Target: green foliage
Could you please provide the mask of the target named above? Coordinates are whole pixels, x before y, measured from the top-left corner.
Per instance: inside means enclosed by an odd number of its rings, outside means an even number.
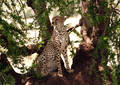
[[[22,19],[22,16],[20,14],[20,9],[19,12],[16,8],[17,6],[14,2],[6,0],[2,0],[2,2],[0,2],[0,54],[3,53],[5,54],[12,59],[14,64],[16,64],[21,61],[22,58],[17,56],[22,55],[24,55],[26,50],[24,47],[26,35],[24,34],[24,30],[22,29],[23,25],[24,27],[26,26]],[[4,67],[4,64],[0,63],[0,71],[1,75],[0,76],[2,80],[3,80],[2,85],[14,85],[15,81],[11,75],[8,75],[7,71],[8,72],[10,70],[9,67]],[[3,52],[3,47],[6,50],[4,51]],[[20,47],[20,46],[23,46],[21,50]]]
[[[11,68],[9,66],[3,65],[5,64],[0,62],[0,85],[15,85],[15,80],[12,75],[9,74],[9,72]]]
[[[88,11],[86,15],[87,16],[90,23],[95,26],[97,24],[101,23],[101,24],[105,23],[105,22],[109,17],[109,11],[108,4],[110,4],[106,1],[99,1],[101,2],[97,4],[100,6],[96,6],[98,5],[96,4],[92,1],[90,1],[88,5]],[[93,3],[94,3],[94,4],[93,5]]]
[[[33,4],[32,5],[36,15],[34,17],[33,15],[34,20],[32,23],[26,24],[26,16],[24,8],[25,10],[26,5],[23,0],[3,0],[1,1],[0,2],[0,46],[4,47],[3,48],[7,49],[7,53],[6,54],[12,59],[14,64],[20,63],[20,61],[22,61],[21,55],[24,55],[26,51],[25,47],[24,47],[26,36],[25,31],[28,29],[38,29],[37,27],[38,25],[39,27],[39,32],[40,30],[39,37],[43,40],[46,38],[50,37],[50,35],[48,31],[47,30],[48,18],[50,13],[54,8],[58,8],[59,15],[69,17],[77,13],[81,14],[81,4],[80,6],[81,0],[32,0]],[[99,2],[101,3],[94,3],[93,0],[90,0],[88,6],[88,13],[84,16],[86,16],[90,24],[90,26],[95,26],[98,24],[102,25],[107,22],[110,23],[109,25],[105,27],[106,35],[104,35],[100,36],[99,41],[98,39],[97,47],[94,53],[95,57],[95,60],[99,58],[100,57],[102,57],[102,60],[101,65],[103,65],[105,70],[103,72],[103,78],[106,83],[107,78],[108,80],[108,75],[111,74],[112,76],[113,85],[118,85],[118,83],[120,83],[118,80],[120,77],[120,70],[119,72],[120,66],[120,18],[116,10],[115,9],[117,8],[117,4],[114,3],[114,0],[104,0]],[[11,75],[7,75],[8,70],[9,71],[8,67],[4,67],[0,62],[0,85],[1,85],[1,82],[4,85],[14,85],[15,81],[13,77]],[[113,69],[111,73],[108,71],[107,64],[108,62],[112,62],[112,67]],[[39,42],[39,48],[42,47],[43,41],[41,42]],[[79,35],[80,34],[75,31],[73,32],[76,33],[78,37]],[[118,63],[117,65],[115,60],[117,57],[117,61]],[[75,51],[71,50],[73,54],[75,53],[73,52]],[[109,56],[109,58],[107,59],[105,58]],[[19,48],[22,46],[24,48]],[[34,24],[37,25],[37,26],[34,26]],[[99,6],[96,5],[98,4]],[[114,51],[113,49],[114,47]]]
[[[114,68],[112,72],[113,85],[117,85],[120,84],[120,80],[119,82],[120,76],[120,65],[116,66],[114,66]]]
[[[113,1],[111,0],[110,2],[108,1],[101,1],[101,3],[97,3],[99,4],[99,7],[97,7],[97,4],[95,4],[94,5],[92,1],[91,1],[88,6],[88,13],[85,15],[88,17],[88,21],[90,22],[92,26],[96,26],[98,24],[102,24],[100,25],[107,23],[108,23],[110,24],[106,26],[105,29],[106,34],[101,36],[98,40],[97,47],[94,53],[95,59],[99,59],[98,58],[101,57],[100,59],[102,59],[101,61],[101,65],[104,66],[104,71],[102,72],[103,74],[103,80],[105,81],[105,85],[108,85],[109,82],[108,81],[109,79],[108,78],[110,74],[112,77],[112,79],[113,85],[119,85],[119,80],[120,72],[117,70],[120,64],[120,18],[115,9],[112,9],[116,7],[117,10],[117,6],[119,9],[119,3],[117,4],[114,3],[114,0]],[[110,72],[107,65],[109,61],[110,64],[111,62],[111,66],[109,66],[113,69],[111,73]]]
[[[0,29],[1,33],[1,38],[2,36],[0,43],[0,45],[4,47],[9,51],[7,53],[9,57],[10,56],[14,57],[13,59],[16,60],[16,57],[13,56],[15,56],[22,55],[20,54],[24,52],[25,53],[24,51],[26,50],[24,48],[20,53],[19,46],[19,45],[23,45],[24,43],[23,39],[25,36],[23,32],[21,32],[23,31],[17,28],[13,26],[15,25],[9,24],[4,20],[0,18],[1,30]]]
[[[18,55],[15,53],[19,53],[19,47],[20,45],[24,45],[25,34],[24,34],[23,30],[19,29],[21,28],[18,28],[16,24],[19,23],[21,26],[24,25],[24,24],[20,15],[15,14],[18,13],[16,9],[15,11],[16,7],[15,9],[16,4],[12,2],[10,4],[9,1],[4,2],[3,0],[2,5],[6,6],[5,8],[9,10],[6,11],[1,5],[2,12],[1,10],[0,21],[0,38],[1,36],[0,40],[0,44],[1,46],[6,48],[8,50],[7,54],[11,56],[12,54],[12,56],[15,55],[13,56]],[[8,21],[12,20],[10,19],[13,19],[12,23],[8,23]],[[13,9],[12,7],[14,7],[14,11]],[[6,20],[9,19],[11,20]],[[10,11],[12,12],[9,12]]]
[[[0,85],[15,85],[15,79],[10,75],[2,74],[4,75],[1,75],[0,81]]]

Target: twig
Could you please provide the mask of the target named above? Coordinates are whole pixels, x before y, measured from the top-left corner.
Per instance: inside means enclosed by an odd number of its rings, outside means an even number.
[[[119,0],[114,8],[116,8],[120,3],[120,2]]]
[[[76,28],[80,26],[78,23],[75,27],[72,27],[67,30],[67,32],[71,32]]]
[[[26,17],[25,10],[23,8],[23,12],[26,23],[27,23],[27,18]],[[24,5],[21,0],[20,1],[19,4],[20,2],[23,6]],[[19,0],[18,0],[18,1],[19,1]]]
[[[6,1],[2,0],[1,2],[2,2],[0,5],[1,8],[2,6],[2,4]]]

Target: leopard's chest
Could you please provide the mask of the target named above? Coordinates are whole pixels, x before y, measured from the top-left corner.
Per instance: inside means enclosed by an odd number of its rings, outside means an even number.
[[[55,32],[53,35],[51,40],[54,42],[61,43],[59,44],[63,45],[66,44],[64,45],[68,44],[69,40],[69,36],[67,32],[65,31],[61,32]]]

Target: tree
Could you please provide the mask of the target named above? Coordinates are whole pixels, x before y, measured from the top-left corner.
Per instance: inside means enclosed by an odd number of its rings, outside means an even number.
[[[0,3],[1,7],[0,10],[0,47],[1,45],[0,52],[1,52],[0,59],[2,62],[0,62],[1,67],[3,67],[4,63],[1,59],[3,58],[3,55],[12,59],[14,64],[20,63],[21,59],[20,55],[24,56],[34,52],[38,52],[40,54],[45,45],[46,45],[47,41],[52,33],[53,28],[50,22],[49,15],[52,9],[58,7],[58,11],[60,12],[60,16],[66,16],[66,19],[67,18],[77,13],[81,15],[82,17],[79,22],[79,26],[81,26],[81,35],[83,40],[82,41],[77,49],[77,51],[73,59],[73,63],[72,67],[75,71],[71,74],[68,74],[64,69],[64,72],[65,76],[62,78],[57,77],[52,75],[53,76],[44,77],[45,79],[38,80],[33,78],[28,79],[27,82],[32,81],[32,85],[39,85],[39,83],[46,85],[53,85],[57,83],[64,85],[105,85],[119,85],[120,81],[120,48],[120,10],[119,11],[120,5],[120,1],[118,0],[114,1],[114,0],[64,0],[27,0],[27,3],[21,0],[14,0],[16,1],[10,0],[2,0]],[[26,46],[25,45],[25,32],[28,28],[35,29],[37,28],[34,26],[36,23],[32,23],[28,25],[25,24],[26,17],[24,9],[26,5],[25,4],[32,8],[35,14],[35,21],[40,28],[38,28],[41,34],[39,37],[42,37],[42,41],[44,41],[44,43],[40,49],[39,46],[41,46],[41,42],[37,43],[30,49]],[[12,84],[6,81],[9,77],[6,76],[6,74],[10,73],[9,69],[13,68],[9,68],[5,67],[6,68],[0,68],[3,72],[0,72],[1,80],[5,81],[6,82],[1,82],[3,85],[7,83]],[[12,21],[12,23],[10,23],[5,19],[9,19],[9,17]],[[9,50],[6,52],[1,51],[2,48]],[[5,5],[10,11],[6,10],[2,6]],[[20,8],[19,10],[15,8],[17,7],[19,3]],[[111,62],[111,66],[107,66],[108,62]],[[16,24],[16,23],[20,25],[20,27],[19,28]],[[24,13],[21,16],[20,13]],[[116,64],[116,60],[117,58],[117,62]],[[9,64],[7,66],[10,67]],[[13,77],[13,81],[15,81],[14,79]],[[17,2],[18,4],[15,3]],[[7,71],[5,70],[8,69]]]

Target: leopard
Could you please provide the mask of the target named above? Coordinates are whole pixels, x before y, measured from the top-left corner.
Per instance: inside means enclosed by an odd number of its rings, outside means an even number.
[[[40,56],[36,59],[36,63],[38,64],[39,62],[38,68],[40,68],[36,71],[40,71],[39,72],[43,74],[41,75],[47,75],[51,72],[52,72],[54,68],[55,70],[57,66],[58,69],[58,73],[57,74],[62,77],[63,76],[61,64],[61,54],[62,54],[65,60],[66,66],[66,70],[70,73],[74,71],[70,69],[68,59],[67,52],[67,48],[69,41],[69,33],[67,31],[66,27],[64,25],[65,18],[61,16],[56,16],[52,18],[52,24],[54,28],[53,31],[52,35],[50,39],[47,43],[43,51]]]

